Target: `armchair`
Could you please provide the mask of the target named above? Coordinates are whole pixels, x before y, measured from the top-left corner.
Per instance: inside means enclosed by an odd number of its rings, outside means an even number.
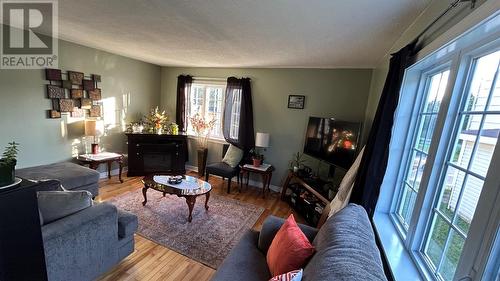
[[[231,183],[233,177],[237,175],[237,181],[239,186],[240,179],[239,174],[240,170],[240,166],[244,161],[245,155],[240,162],[240,165],[238,165],[234,168],[223,162],[217,162],[210,164],[206,166],[205,175],[205,180],[208,181],[210,173],[211,174],[222,177],[224,182],[227,177],[228,181],[227,188],[227,193],[230,193]],[[223,159],[229,147],[229,144],[224,144],[223,149],[222,157]]]

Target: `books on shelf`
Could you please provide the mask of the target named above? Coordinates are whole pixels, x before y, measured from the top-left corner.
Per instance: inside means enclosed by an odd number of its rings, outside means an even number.
[[[264,163],[262,164],[261,165],[257,167],[251,164],[246,164],[242,167],[255,170],[263,171],[266,171],[272,166],[269,164]]]

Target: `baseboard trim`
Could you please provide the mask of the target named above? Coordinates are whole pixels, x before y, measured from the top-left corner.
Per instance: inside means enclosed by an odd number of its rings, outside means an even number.
[[[100,176],[99,178],[102,179],[107,179],[108,177],[108,172],[106,171],[102,172],[99,172]],[[111,170],[111,176],[117,176],[119,173],[119,168],[116,168]],[[127,167],[123,167],[122,172],[122,174],[127,172],[128,171]]]
[[[250,179],[249,181],[249,185],[260,188],[262,188],[262,183],[263,182]],[[185,166],[186,170],[196,172],[198,172],[198,167],[186,164]],[[270,184],[269,189],[275,192],[281,192],[281,187]],[[232,182],[237,182],[237,179],[233,177]],[[214,177],[222,178],[222,177],[214,175],[210,175]]]

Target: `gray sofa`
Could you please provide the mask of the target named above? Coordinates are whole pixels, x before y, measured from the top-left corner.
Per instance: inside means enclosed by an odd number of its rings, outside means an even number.
[[[320,230],[304,225],[299,226],[315,247],[316,252],[304,268],[302,281],[344,280],[387,280],[384,274],[380,253],[376,245],[373,231],[365,210],[360,205],[351,204],[327,220]],[[251,230],[247,232],[218,269],[212,280],[221,281],[232,280],[247,281],[268,280],[272,277],[269,272],[266,260],[266,254],[274,236],[285,220],[271,216],[265,220],[260,233]]]
[[[91,192],[94,197],[98,195],[99,191],[99,185],[98,183],[100,174],[96,171],[83,166],[68,162],[64,162],[62,163],[58,163],[25,168],[16,170],[16,176],[26,179],[35,180],[40,180],[55,179],[61,182],[65,189],[70,190],[85,190]]]
[[[42,226],[42,233],[48,278],[51,281],[84,281],[93,280],[109,270],[127,256],[134,251],[134,234],[138,226],[138,221],[135,215],[117,209],[114,205],[107,203],[95,203],[92,206]],[[57,190],[59,186],[58,181],[49,181],[41,183],[39,191],[46,191]]]

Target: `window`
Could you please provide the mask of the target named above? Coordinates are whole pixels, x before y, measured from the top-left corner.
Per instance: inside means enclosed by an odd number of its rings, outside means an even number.
[[[388,164],[374,218],[374,223],[390,265],[397,280],[405,280],[405,274],[411,275],[412,279],[435,280],[481,280],[488,276],[498,276],[498,264],[495,260],[500,253],[498,238],[500,203],[500,148],[499,143],[500,124],[500,15],[496,15],[456,40],[431,54],[406,70],[395,120],[389,152]]]
[[[223,139],[222,125],[225,90],[225,84],[213,82],[209,83],[198,83],[195,81],[192,85],[188,98],[189,102],[186,103],[188,116],[192,116],[198,113],[207,120],[211,120],[215,119],[215,125],[210,133],[210,138]],[[192,135],[195,133],[189,121],[188,123],[187,132]]]
[[[416,130],[412,142],[411,155],[405,169],[405,176],[401,184],[403,190],[400,194],[396,215],[406,230],[407,230],[414,207],[427,157],[436,122],[437,116],[444,93],[447,85],[450,70],[444,70],[426,77],[425,82],[426,88],[424,92],[426,96],[422,100],[418,114]]]
[[[435,274],[445,280],[452,280],[462,252],[486,177],[497,141],[500,129],[500,83],[497,83],[499,74],[500,50],[473,60],[473,77],[466,87],[468,93],[459,113],[452,139],[447,160],[442,168],[442,178],[438,188],[440,195],[432,210],[432,219],[427,232],[423,252]]]

